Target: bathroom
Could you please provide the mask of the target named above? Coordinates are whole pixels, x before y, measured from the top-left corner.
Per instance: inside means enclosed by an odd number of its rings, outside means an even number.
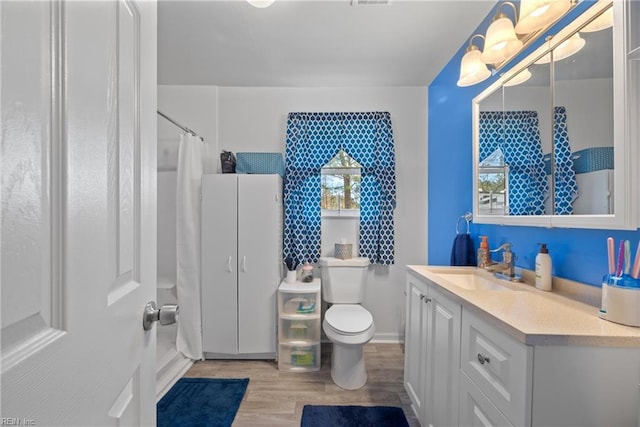
[[[199,70],[194,70],[192,80],[179,78],[178,71],[189,59],[182,56],[171,65],[163,61],[163,52],[171,43],[172,32],[162,28],[172,27],[171,15],[185,25],[206,28],[212,25],[203,13],[198,14],[201,20],[183,15],[178,2],[161,2],[158,7],[158,62],[157,106],[160,111],[193,130],[204,139],[206,153],[205,172],[218,173],[220,168],[219,154],[222,149],[237,152],[285,152],[286,116],[291,112],[387,111],[391,115],[395,144],[397,202],[395,210],[395,265],[369,267],[364,306],[374,315],[376,331],[372,344],[402,344],[405,334],[406,265],[449,265],[452,245],[460,216],[473,209],[472,100],[498,79],[498,75],[468,88],[458,87],[459,67],[470,37],[489,25],[497,1],[467,3],[469,11],[460,14],[460,6],[446,8],[449,19],[459,23],[447,50],[421,40],[433,54],[433,62],[439,65],[429,74],[399,85],[381,80],[365,81],[362,76],[338,82],[326,73],[303,70],[308,79],[292,84],[256,76],[256,82],[218,81]],[[607,269],[607,237],[637,243],[640,233],[636,227],[625,229],[614,227],[549,227],[505,225],[473,221],[469,227],[476,246],[480,235],[488,235],[491,249],[508,241],[517,255],[516,267],[533,270],[539,242],[546,242],[552,255],[554,276],[590,285],[588,290],[598,292],[601,280]],[[175,302],[174,269],[170,260],[175,257],[174,232],[171,228],[175,194],[170,191],[175,177],[180,130],[158,115],[157,124],[158,218],[157,222],[158,278],[157,303],[162,304]],[[176,326],[158,326],[156,395],[161,395],[191,367],[191,362],[177,353],[171,342]],[[353,219],[324,218],[322,225],[322,255],[330,255],[334,244],[343,240],[357,244],[357,225]],[[637,190],[628,199],[633,224],[640,223]],[[278,3],[267,8],[245,10],[239,15],[262,12],[267,17],[289,2]],[[232,59],[209,59],[213,66],[226,68]],[[444,34],[451,25],[445,22],[440,29]],[[205,6],[194,2],[189,5],[196,8]],[[369,6],[378,11],[387,6]],[[637,147],[631,154],[638,158]]]

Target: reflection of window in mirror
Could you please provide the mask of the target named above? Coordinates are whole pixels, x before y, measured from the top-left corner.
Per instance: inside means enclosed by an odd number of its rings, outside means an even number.
[[[361,166],[342,149],[321,169],[322,178],[321,185],[321,207],[323,216],[358,216],[360,205]]]

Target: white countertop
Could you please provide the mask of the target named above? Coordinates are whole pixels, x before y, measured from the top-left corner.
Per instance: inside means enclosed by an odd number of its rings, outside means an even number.
[[[472,310],[489,322],[526,345],[557,345],[627,347],[640,347],[640,328],[622,325],[598,318],[598,308],[555,293],[538,290],[534,286],[522,283],[514,283],[494,278],[491,273],[479,269],[479,273],[517,291],[491,290],[467,290],[449,283],[436,273],[454,269],[475,269],[475,267],[457,267],[410,265],[407,270],[414,274],[436,284],[464,307]]]

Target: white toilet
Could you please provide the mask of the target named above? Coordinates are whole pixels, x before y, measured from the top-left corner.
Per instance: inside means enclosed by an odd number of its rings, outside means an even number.
[[[366,383],[367,379],[363,354],[363,346],[371,340],[375,331],[372,314],[360,305],[363,300],[369,262],[369,258],[353,258],[345,260],[331,257],[322,257],[319,261],[321,269],[322,289],[323,299],[327,302],[332,303],[331,307],[326,311],[323,323],[323,329],[326,335],[333,344],[331,367],[331,376],[336,385],[344,389],[351,390],[359,389]]]

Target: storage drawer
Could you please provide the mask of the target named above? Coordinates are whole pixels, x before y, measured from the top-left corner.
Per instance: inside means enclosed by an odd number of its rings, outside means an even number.
[[[320,341],[320,316],[286,315],[281,315],[279,321],[279,340],[281,343],[285,343],[293,341]]]
[[[513,426],[508,420],[489,400],[466,375],[465,373],[461,373],[460,378],[460,401],[459,426],[510,427]]]
[[[462,323],[462,345],[461,364],[462,370],[509,420],[513,425],[530,425],[531,413],[531,389],[526,384],[531,384],[532,368],[532,348],[522,344],[503,332],[490,325],[468,310],[463,310]]]
[[[304,293],[295,293],[279,292],[278,303],[278,311],[281,315],[294,314],[320,314],[320,301],[317,301],[318,293],[314,292]]]
[[[281,370],[298,371],[316,371],[320,369],[320,342],[313,343],[295,342],[297,343],[279,344],[278,363],[278,368]]]

